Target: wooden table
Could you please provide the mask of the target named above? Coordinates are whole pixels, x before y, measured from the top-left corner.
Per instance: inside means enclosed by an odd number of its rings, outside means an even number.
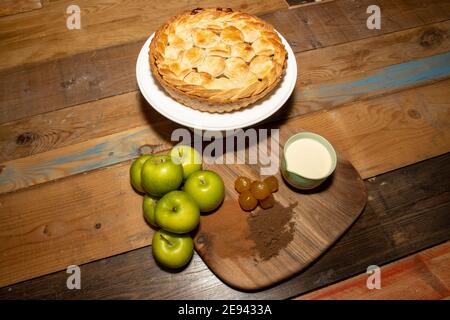
[[[181,299],[291,298],[325,286],[322,290],[299,298],[417,297],[422,298],[444,298],[450,296],[449,243],[424,251],[450,239],[450,5],[450,1],[338,0],[306,5],[299,1],[269,0],[255,1],[243,0],[210,0],[207,6],[227,6],[257,14],[273,24],[287,39],[295,52],[299,69],[296,89],[285,107],[269,120],[283,119],[299,127],[325,135],[354,165],[365,181],[368,192],[368,204],[359,219],[339,241],[308,269],[289,280],[263,291],[251,293],[234,290],[221,282],[196,254],[186,269],[178,273],[169,273],[160,269],[152,259],[150,246],[152,233],[142,219],[141,198],[130,190],[128,175],[129,163],[144,149],[155,152],[170,149],[170,133],[177,125],[162,117],[145,102],[137,89],[134,70],[137,54],[145,39],[168,17],[192,6],[173,0],[99,1],[77,0],[81,13],[81,30],[67,30],[66,24],[68,0],[44,1],[0,1],[0,274],[0,299],[140,298]],[[398,276],[375,295],[360,287],[367,267],[374,264]],[[72,264],[81,266],[82,290],[68,290],[66,267]],[[382,19],[380,31],[366,28],[367,6],[379,4]],[[419,284],[419,290],[430,290],[420,296],[404,287],[401,296],[391,294],[418,274],[429,280]],[[355,278],[326,289],[328,285],[360,274]],[[359,288],[350,290],[351,283]]]

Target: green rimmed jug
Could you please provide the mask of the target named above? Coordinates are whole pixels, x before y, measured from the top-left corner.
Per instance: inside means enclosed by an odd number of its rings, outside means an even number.
[[[306,190],[312,189],[317,187],[325,181],[328,177],[332,175],[336,167],[337,161],[336,153],[333,147],[329,141],[320,135],[310,132],[300,132],[290,137],[286,142],[283,149],[281,168],[281,172],[285,180],[292,186],[297,189]],[[326,169],[320,168],[322,172],[319,174],[312,174],[312,171],[299,170],[298,163],[293,163],[296,161],[298,162],[301,156],[297,157],[292,156],[292,152],[288,153],[289,148],[292,147],[293,143],[301,139],[308,139],[315,142],[307,141],[316,147],[314,148],[301,150],[300,148],[297,152],[309,152],[308,159],[314,161],[316,155],[317,157],[317,163],[321,163],[319,157],[323,158],[325,154],[330,158],[321,162],[327,162]],[[318,147],[317,143],[325,148]],[[306,141],[302,141],[303,145]]]

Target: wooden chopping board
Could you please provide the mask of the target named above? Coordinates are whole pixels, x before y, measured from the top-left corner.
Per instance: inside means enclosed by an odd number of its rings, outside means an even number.
[[[272,285],[297,273],[306,267],[323,253],[349,228],[359,215],[366,204],[367,194],[364,184],[355,168],[336,149],[338,161],[335,173],[316,190],[307,192],[301,192],[290,188],[282,178],[279,171],[276,175],[280,186],[275,195],[276,204],[272,209],[264,210],[258,208],[250,214],[242,210],[237,202],[238,194],[234,189],[234,181],[240,174],[255,179],[265,178],[259,175],[259,165],[210,165],[206,167],[215,171],[221,175],[225,182],[226,194],[223,205],[215,212],[202,216],[200,225],[194,237],[195,249],[213,272],[228,285],[243,290],[257,290]],[[285,126],[280,131],[280,155],[285,141],[293,134],[303,130],[293,130]]]

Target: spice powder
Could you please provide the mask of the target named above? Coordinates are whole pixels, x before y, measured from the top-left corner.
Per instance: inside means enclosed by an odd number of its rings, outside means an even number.
[[[295,223],[291,219],[294,213],[293,209],[298,205],[297,201],[288,207],[284,207],[276,201],[273,207],[265,210],[259,210],[250,214],[247,219],[250,231],[249,237],[255,244],[255,248],[263,262],[279,254],[282,249],[286,248],[293,239]]]

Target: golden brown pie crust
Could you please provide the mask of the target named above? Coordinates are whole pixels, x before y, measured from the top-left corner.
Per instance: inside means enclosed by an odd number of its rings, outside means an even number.
[[[247,106],[262,98],[278,85],[285,72],[287,64],[287,53],[277,33],[270,24],[252,15],[230,9],[216,8],[203,9],[199,8],[171,18],[157,31],[150,44],[149,59],[151,70],[154,76],[172,98],[185,105],[198,110],[216,113],[231,112]]]

